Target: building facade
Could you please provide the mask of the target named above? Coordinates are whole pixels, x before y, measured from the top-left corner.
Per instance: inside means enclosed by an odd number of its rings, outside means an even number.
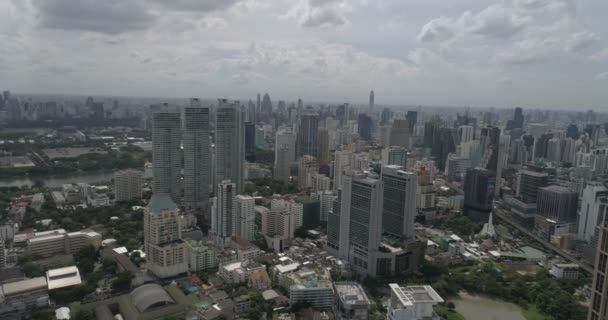
[[[149,270],[159,278],[166,278],[176,276],[188,271],[187,250],[187,245],[181,238],[181,229],[179,225],[179,210],[168,194],[161,193],[153,195],[144,213],[144,249]]]
[[[209,186],[211,183],[211,174],[210,169],[211,159],[209,119],[209,108],[203,108],[199,99],[193,98],[190,102],[190,106],[185,109],[184,142],[183,140],[184,156],[184,204],[187,209],[207,209],[209,200]]]
[[[122,170],[114,173],[113,177],[114,179],[114,193],[115,201],[128,201],[141,199],[142,193],[142,188],[143,172],[139,170],[128,169],[126,170]]]
[[[153,113],[152,130],[153,160],[153,193],[164,193],[169,194],[175,203],[180,203],[182,194],[181,173],[182,165],[181,148],[181,121],[180,114],[177,110],[172,110],[165,104],[162,110]]]

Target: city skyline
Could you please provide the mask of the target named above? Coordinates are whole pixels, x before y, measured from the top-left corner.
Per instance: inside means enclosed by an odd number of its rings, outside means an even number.
[[[0,38],[5,45],[0,67],[6,78],[0,77],[0,85],[16,92],[32,92],[132,96],[157,96],[252,97],[263,88],[274,93],[274,97],[301,97],[306,101],[349,101],[364,104],[369,90],[376,91],[376,105],[472,106],[565,108],[579,107],[602,110],[608,69],[605,24],[598,13],[607,7],[605,3],[575,3],[571,1],[470,1],[460,4],[387,1],[380,2],[335,0],[323,2],[313,0],[258,2],[252,0],[193,3],[186,1],[171,3],[132,1],[117,3],[83,1],[65,11],[65,1],[13,1],[0,4],[0,30],[5,31]],[[77,11],[84,19],[68,14]]]

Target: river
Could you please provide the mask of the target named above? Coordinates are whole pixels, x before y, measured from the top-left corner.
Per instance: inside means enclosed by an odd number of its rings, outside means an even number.
[[[521,308],[514,304],[498,300],[494,300],[483,296],[475,296],[460,292],[460,298],[453,300],[456,307],[456,311],[462,315],[467,320],[527,320],[522,313]]]
[[[45,187],[52,188],[58,188],[65,184],[82,182],[92,184],[111,181],[113,177],[113,171],[96,171],[94,172],[85,172],[73,174],[60,175],[36,178],[25,177],[13,179],[0,179],[0,187],[12,187],[31,186],[34,184],[34,180],[41,179],[45,182]],[[145,178],[151,177],[151,170],[147,167],[144,174]]]

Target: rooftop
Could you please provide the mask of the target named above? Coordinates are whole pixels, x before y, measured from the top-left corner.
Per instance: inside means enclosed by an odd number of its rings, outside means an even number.
[[[366,295],[362,287],[358,283],[352,282],[335,282],[334,285],[336,291],[339,297],[343,304],[370,304],[370,301]]]
[[[175,203],[168,194],[164,193],[160,193],[152,195],[152,196],[148,205],[150,212],[155,213],[159,213],[165,210],[173,210],[178,208]]]
[[[417,303],[443,303],[444,301],[436,292],[431,286],[415,286],[401,287],[397,284],[389,284],[393,296],[398,298],[402,306],[412,306]]]
[[[48,270],[46,274],[46,279],[48,283],[48,289],[51,290],[71,286],[78,285],[82,283],[82,282],[78,268],[75,266],[70,266],[68,267]]]
[[[4,296],[13,295],[32,290],[41,289],[47,289],[47,281],[45,277],[38,277],[14,282],[4,284],[0,288],[2,289],[1,291]]]

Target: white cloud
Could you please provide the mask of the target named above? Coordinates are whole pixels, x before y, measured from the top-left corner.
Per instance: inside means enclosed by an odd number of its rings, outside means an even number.
[[[346,18],[346,14],[352,11],[351,5],[345,0],[298,0],[283,17],[288,18],[295,19],[301,26],[310,28],[319,27],[339,26],[347,24],[350,21]]]
[[[591,55],[591,59],[597,61],[608,61],[608,48],[605,48]]]
[[[577,13],[570,0],[506,0],[498,4],[491,5],[476,13],[468,11],[457,17],[449,17],[443,16],[432,20],[423,26],[417,38],[422,44],[439,43],[445,46],[447,44],[451,50],[478,48],[478,52],[494,49],[494,55],[491,61],[510,64],[524,64],[541,61],[549,57],[555,57],[569,53],[577,53],[590,47],[600,39],[597,35],[581,26],[573,15]]]
[[[597,80],[603,81],[608,80],[608,72],[604,72],[597,74],[595,77],[596,81]]]

